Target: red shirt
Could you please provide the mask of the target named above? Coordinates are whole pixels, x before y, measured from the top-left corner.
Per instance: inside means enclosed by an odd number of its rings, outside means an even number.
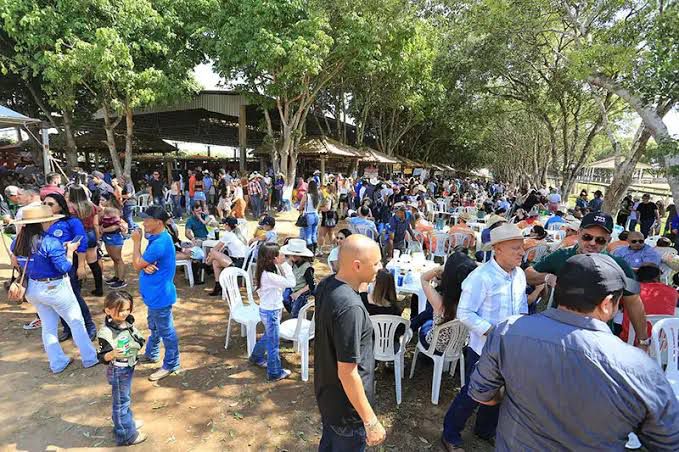
[[[665,284],[658,282],[651,282],[647,283],[640,283],[640,297],[645,309],[646,314],[670,315],[674,315],[677,305],[677,301],[679,297],[677,291],[673,288]],[[630,322],[627,311],[624,311],[623,316],[622,331],[619,338],[627,342],[630,325]],[[647,326],[648,332],[648,337],[650,337],[652,328],[649,322]]]

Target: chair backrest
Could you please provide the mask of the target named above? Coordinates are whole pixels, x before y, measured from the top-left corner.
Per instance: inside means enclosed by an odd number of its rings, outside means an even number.
[[[231,312],[243,305],[243,301],[238,282],[238,278],[241,277],[245,280],[246,290],[248,301],[251,305],[254,305],[254,301],[252,287],[252,280],[246,271],[240,268],[231,266],[225,269],[220,273],[219,281],[222,288],[222,298],[227,301]]]
[[[364,235],[374,240],[378,240],[378,234],[377,230],[370,225],[366,224],[357,224],[359,225],[354,225],[354,231],[355,233]]]
[[[650,323],[652,327],[658,322],[662,320],[676,318],[672,315],[652,314],[647,314],[646,317],[647,323]],[[633,345],[635,341],[636,335],[634,328],[630,325],[627,343]]]
[[[374,341],[374,355],[375,359],[384,361],[393,360],[395,357],[395,334],[399,325],[404,325],[406,333],[410,328],[410,321],[399,316],[391,315],[374,315],[370,317],[372,323],[375,336]]]
[[[443,332],[448,331],[449,341],[446,347],[443,351],[443,356],[446,358],[453,358],[459,356],[462,352],[463,347],[466,343],[469,334],[468,330],[460,320],[455,319],[433,327],[434,328],[432,339],[427,353],[433,354],[436,350],[436,346],[439,337]]]
[[[147,193],[144,193],[138,196],[138,206],[143,208],[144,207],[148,207],[150,204],[151,199],[151,195]]]
[[[523,259],[524,263],[527,262],[537,262],[540,260],[550,252],[548,245],[544,244],[540,244],[535,246],[528,249],[525,253]]]
[[[314,301],[308,301],[300,310],[298,314],[294,335],[297,341],[300,341],[313,338],[315,333],[315,313],[312,309],[316,306],[315,305]],[[305,330],[302,329],[304,322],[301,320],[306,320],[311,309],[311,316],[310,323],[307,329]]]
[[[450,235],[444,232],[438,232],[433,235],[435,245],[431,251],[432,256],[443,257],[447,256],[449,253],[451,245],[451,239]]]
[[[549,230],[547,231],[549,238],[550,236],[553,240],[560,241],[564,239],[566,235],[566,231],[559,229],[557,230]]]
[[[656,235],[652,236],[650,236],[645,239],[645,244],[647,244],[653,247],[655,247],[660,236]]]
[[[426,199],[425,202],[426,208],[428,212],[436,212],[437,210],[437,205],[432,201],[428,199]]]
[[[456,248],[461,245],[463,248],[468,249],[471,243],[471,239],[469,235],[465,233],[453,233],[450,237],[450,248]]]
[[[667,344],[667,366],[665,370],[666,376],[674,380],[679,379],[679,318],[673,317],[657,321],[652,327],[651,346],[654,352],[653,354],[658,363],[662,366],[663,362],[662,355],[661,340],[663,333]]]

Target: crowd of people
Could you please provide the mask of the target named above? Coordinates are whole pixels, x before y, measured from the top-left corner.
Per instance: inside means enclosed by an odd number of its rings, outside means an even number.
[[[463,384],[444,417],[440,447],[451,452],[464,448],[462,433],[470,416],[477,410],[474,434],[500,449],[621,449],[633,431],[649,449],[676,450],[679,446],[679,403],[661,369],[646,353],[651,340],[645,314],[675,314],[679,298],[672,272],[678,268],[679,217],[674,207],[626,196],[616,218],[603,210],[603,193],[582,191],[573,204],[553,188],[520,189],[501,182],[441,176],[344,177],[317,171],[287,187],[282,174],[251,172],[246,178],[226,171],[198,168],[164,179],[158,170],[148,172],[139,183],[97,171],[47,174],[43,180],[5,186],[0,206],[6,232],[16,237],[10,246],[14,269],[27,275],[26,299],[38,313],[25,329],[40,328],[51,371],[60,374],[72,363],[59,344],[72,338],[79,350],[84,368],[107,363],[107,378],[112,387],[114,433],[117,445],[137,444],[147,439],[131,412],[132,379],[137,363],[161,363],[160,342],[165,348],[161,366],[148,378],[155,382],[181,371],[179,337],[174,326],[173,306],[177,299],[174,280],[177,260],[190,261],[193,281],[205,284],[204,275],[214,275],[210,296],[223,296],[220,276],[225,268],[250,266],[264,331],[248,358],[253,366],[265,368],[268,381],[286,379],[293,373],[282,366],[279,350],[280,317],[296,318],[312,299],[315,305],[314,386],[323,426],[319,451],[363,450],[384,440],[386,433],[373,409],[375,381],[372,315],[407,315],[397,289],[397,277],[382,267],[402,255],[428,254],[440,264],[418,276],[427,303],[421,311],[414,295],[410,305],[409,324],[416,341],[443,354],[453,338],[443,326],[456,322],[468,330]],[[127,292],[129,263],[135,270],[150,332],[147,338],[134,326],[134,295]],[[90,302],[104,296],[105,323],[97,329],[81,287],[88,268],[94,282]],[[298,237],[284,237],[277,229],[278,213],[297,209]],[[132,262],[124,262],[122,248],[126,240],[132,240]],[[331,275],[320,282],[314,272],[327,261]],[[104,278],[103,256],[112,260],[111,278]],[[258,222],[253,234],[246,233],[246,216]],[[217,242],[207,254],[202,246],[208,239]],[[624,344],[633,329],[636,346]],[[398,339],[407,333],[401,327],[394,332]],[[133,220],[136,212],[142,219],[141,227]]]

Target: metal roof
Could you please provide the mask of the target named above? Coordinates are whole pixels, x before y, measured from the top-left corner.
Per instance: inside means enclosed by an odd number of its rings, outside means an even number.
[[[41,122],[40,120],[31,118],[0,105],[0,128],[4,128],[20,126],[33,123],[37,123]]]

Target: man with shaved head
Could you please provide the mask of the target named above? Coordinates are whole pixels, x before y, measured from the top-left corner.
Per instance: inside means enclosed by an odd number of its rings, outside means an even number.
[[[337,274],[328,277],[318,285],[316,293],[315,339],[314,344],[315,369],[314,386],[323,426],[319,451],[365,451],[366,445],[374,446],[384,442],[386,432],[372,409],[374,380],[373,329],[369,315],[358,293],[359,285],[373,281],[378,270],[382,269],[380,249],[375,241],[363,235],[353,234],[345,239],[339,253],[339,268]]]
[[[637,231],[633,231],[628,234],[627,240],[628,246],[621,246],[614,251],[613,255],[623,259],[635,270],[639,269],[644,264],[651,263],[660,266],[661,262],[661,255],[651,246],[646,244],[642,233]]]

